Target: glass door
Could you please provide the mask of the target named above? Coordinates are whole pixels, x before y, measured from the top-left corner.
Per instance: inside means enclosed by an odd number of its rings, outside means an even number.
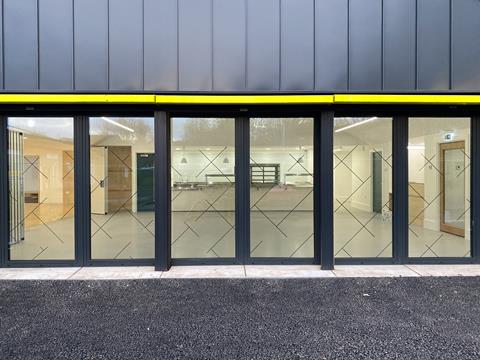
[[[173,117],[171,121],[171,221],[172,231],[171,242],[173,259],[204,259],[204,261],[219,259],[235,259],[235,118],[193,118]]]
[[[314,172],[313,163],[313,118],[250,118],[250,258],[258,259],[263,258],[313,258],[314,254],[313,239],[313,176]]]

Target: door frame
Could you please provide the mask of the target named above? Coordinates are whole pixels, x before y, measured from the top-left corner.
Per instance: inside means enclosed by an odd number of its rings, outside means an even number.
[[[465,228],[461,229],[454,226],[449,225],[445,223],[445,150],[451,150],[460,149],[465,153],[465,140],[461,140],[457,141],[442,143],[439,144],[440,160],[440,193],[442,194],[440,198],[440,230],[444,232],[463,237],[465,237]]]

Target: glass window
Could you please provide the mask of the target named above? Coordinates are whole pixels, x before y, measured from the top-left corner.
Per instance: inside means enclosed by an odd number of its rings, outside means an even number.
[[[465,257],[470,256],[470,118],[409,118],[408,168],[409,206],[409,257]]]
[[[251,235],[250,254],[253,257],[313,257],[313,118],[251,118],[250,123],[250,218]]]
[[[392,257],[392,118],[364,117],[339,117],[334,119],[334,240],[335,256],[344,258],[365,257]]]
[[[172,258],[230,258],[235,257],[235,178],[234,174],[235,162],[235,120],[230,118],[172,118],[171,129],[171,164]]]
[[[9,216],[10,220],[9,259],[14,260],[74,260],[74,160],[73,137],[73,118],[8,118],[9,160]]]
[[[154,211],[155,207],[154,196],[154,164],[155,160],[154,141],[154,118],[101,117],[90,118],[90,159],[91,179],[90,183],[91,201],[91,259],[146,259],[154,257]]]

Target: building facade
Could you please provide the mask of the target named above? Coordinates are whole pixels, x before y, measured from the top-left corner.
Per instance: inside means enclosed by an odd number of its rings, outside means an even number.
[[[480,127],[480,0],[5,0],[1,2],[0,91],[0,266],[154,265],[162,271],[174,264],[318,264],[329,270],[337,263],[472,263],[480,260],[480,171],[480,155],[476,151]]]

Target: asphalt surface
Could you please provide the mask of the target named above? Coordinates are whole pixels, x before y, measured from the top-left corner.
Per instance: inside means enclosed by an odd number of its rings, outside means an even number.
[[[0,281],[0,359],[256,359],[480,359],[480,278],[456,278],[325,279],[253,280],[166,280],[95,281]]]

